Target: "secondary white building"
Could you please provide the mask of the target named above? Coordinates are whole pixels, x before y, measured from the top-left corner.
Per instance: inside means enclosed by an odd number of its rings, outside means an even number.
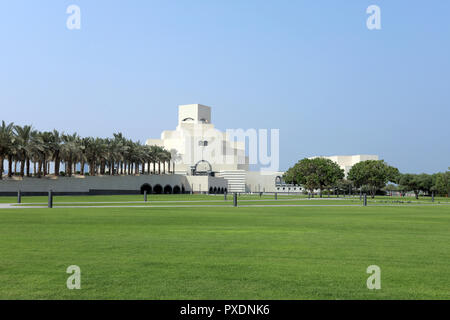
[[[345,176],[346,178],[352,166],[359,162],[369,160],[379,160],[379,156],[377,155],[335,155],[333,156],[324,156],[312,157],[309,159],[317,158],[319,158],[317,157],[329,159],[336,163],[340,166],[340,168],[344,170]]]

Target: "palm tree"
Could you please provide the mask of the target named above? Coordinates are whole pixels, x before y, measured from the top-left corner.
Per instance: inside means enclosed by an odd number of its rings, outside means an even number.
[[[175,174],[175,166],[176,162],[177,162],[182,159],[181,158],[180,154],[178,153],[176,149],[171,149],[170,152],[171,155],[170,158],[172,161],[172,173]]]
[[[18,157],[21,163],[20,170],[20,176],[24,178],[25,172],[25,164],[27,169],[27,176],[30,176],[30,157],[29,157],[31,145],[30,144],[31,140],[32,126],[28,125],[23,126],[23,127],[16,125],[14,129],[18,144]]]
[[[90,139],[92,138],[86,138],[86,137],[80,139],[80,144],[81,152],[79,156],[80,166],[80,173],[81,175],[85,175],[85,166],[88,161],[87,154],[88,147],[91,140]]]
[[[42,164],[45,158],[44,153],[46,152],[43,139],[41,133],[35,130],[34,129],[31,133],[30,148],[29,147],[30,157],[33,162],[34,166],[33,174],[40,178],[42,174]],[[38,167],[36,168],[36,163]]]
[[[170,173],[170,165],[171,153],[163,148],[160,148],[159,157],[159,162],[160,160],[163,164],[163,174],[166,174],[166,163],[170,164],[168,168]]]
[[[4,159],[9,156],[10,151],[13,141],[13,128],[14,124],[12,123],[11,123],[7,125],[4,120],[3,122],[2,120],[2,124],[0,127],[0,180],[1,180],[3,176],[4,166]]]
[[[54,163],[54,175],[59,177],[61,159],[62,145],[62,138],[60,134],[57,130],[53,130],[49,135],[47,143],[47,147],[51,157],[51,159]]]
[[[8,177],[11,178],[14,172],[14,174],[16,174],[17,169],[18,149],[18,142],[15,136],[12,131],[12,135],[11,137],[9,151],[7,156],[8,162]],[[14,167],[14,171],[13,170],[13,163],[15,163]]]
[[[161,162],[163,162],[164,168],[164,174],[165,172],[165,162],[166,156],[165,151],[163,147],[157,146],[157,152],[158,170],[158,174],[161,174]]]
[[[74,163],[76,165],[77,155],[81,154],[82,148],[80,143],[79,136],[75,133],[71,135],[63,134],[62,137],[63,145],[62,143],[61,151],[62,159],[64,160],[65,166],[66,175],[70,177],[72,176]]]
[[[114,133],[114,142],[116,147],[116,151],[117,155],[116,155],[118,163],[118,174],[123,175],[124,173],[124,165],[128,151],[129,148],[127,144],[127,140],[123,137],[122,133],[118,132],[120,133]],[[119,170],[119,165],[120,167],[120,173]]]
[[[104,175],[106,170],[106,163],[108,159],[108,149],[107,142],[105,139],[97,138],[95,140],[96,147],[97,153],[96,151],[97,157],[97,166],[99,170],[97,171],[102,175]]]
[[[171,159],[172,159],[171,157],[172,155],[170,151],[164,149],[165,157],[166,161],[168,165],[168,173],[170,173],[170,169]]]
[[[156,163],[158,163],[158,174],[161,174],[161,162],[163,166],[163,174],[166,174],[166,163],[168,167],[168,172],[171,172],[171,161],[174,161],[172,171],[175,172],[175,162],[179,158],[174,149],[170,152],[159,146],[146,146],[140,143],[127,139],[120,133],[114,133],[113,138],[95,138],[89,137],[81,139],[77,134],[61,134],[56,130],[49,132],[40,132],[34,129],[29,125],[21,126],[7,125],[3,120],[0,129],[0,180],[4,170],[4,160],[8,159],[8,176],[11,177],[13,173],[17,173],[17,167],[20,162],[20,176],[25,176],[25,167],[27,176],[30,176],[31,161],[34,167],[33,174],[39,177],[48,175],[50,170],[50,163],[54,161],[54,170],[55,176],[59,175],[61,162],[64,162],[66,175],[71,176],[76,170],[78,162],[80,165],[80,172],[84,174],[85,164],[88,163],[90,175],[105,174],[109,170],[109,175],[122,174],[132,175],[137,174],[156,174]]]
[[[43,175],[45,176],[50,173],[49,172],[49,159],[51,159],[52,154],[51,149],[53,136],[52,132],[45,131],[47,132],[42,132],[40,133],[43,145],[42,144],[43,150],[42,155],[42,159]]]

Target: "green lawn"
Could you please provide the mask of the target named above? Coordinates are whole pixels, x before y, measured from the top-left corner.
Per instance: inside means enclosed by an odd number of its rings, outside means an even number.
[[[334,207],[158,208],[94,208],[0,209],[0,299],[450,299],[450,205],[405,206]],[[374,264],[381,267],[382,290],[373,291],[366,289],[366,267]],[[68,290],[66,286],[66,267],[74,264],[80,266],[82,274],[82,290]],[[136,196],[121,196],[120,201],[137,201],[143,198]],[[196,199],[219,200],[210,196],[196,196]],[[102,201],[113,201],[109,196]]]

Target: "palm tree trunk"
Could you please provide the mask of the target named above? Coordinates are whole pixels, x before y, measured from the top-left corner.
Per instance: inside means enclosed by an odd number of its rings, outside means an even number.
[[[2,157],[0,157],[0,180],[4,179],[3,178],[4,164],[4,158]]]
[[[8,177],[11,178],[12,176],[12,156],[8,156]]]
[[[26,173],[27,177],[30,177],[30,160],[27,156],[26,158],[26,167],[27,165]]]
[[[60,160],[58,156],[56,157],[55,158],[55,168],[54,170],[55,176],[59,176],[60,164]]]
[[[85,165],[85,161],[83,161],[85,160],[81,161],[80,168],[80,174],[83,175],[84,175]]]
[[[42,172],[42,162],[40,159],[38,162],[38,178],[41,178]]]
[[[21,161],[20,166],[20,176],[23,177],[24,177],[25,171],[25,159]]]
[[[47,161],[45,157],[44,156],[43,167],[43,175],[46,176],[47,174]]]
[[[67,174],[70,178],[72,175],[72,161],[68,161],[67,166]]]
[[[36,163],[37,162],[33,161],[34,168],[33,173],[35,177],[37,172],[36,166]]]
[[[18,160],[15,160],[14,167],[14,175],[17,175],[17,172]]]
[[[158,161],[158,173],[160,176],[161,172],[161,163],[162,162]]]

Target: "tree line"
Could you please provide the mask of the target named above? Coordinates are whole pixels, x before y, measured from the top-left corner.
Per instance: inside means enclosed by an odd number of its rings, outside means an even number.
[[[339,167],[338,164],[329,159],[323,158],[316,158],[310,159],[306,158],[301,160],[285,172],[283,178],[286,183],[292,183],[303,186],[307,190],[312,193],[318,190],[321,197],[324,191],[330,192],[333,190],[343,190],[351,192],[352,188],[356,188],[361,192],[369,192],[373,198],[378,191],[382,190],[390,192],[397,191],[404,195],[409,192],[414,192],[417,200],[421,192],[427,195],[436,194],[449,196],[450,188],[450,171],[436,173],[431,175],[427,174],[403,174],[396,168],[389,165],[384,160],[370,160],[362,161],[352,166],[345,180],[344,170]]]
[[[162,173],[166,173],[166,164],[170,173],[172,153],[159,146],[149,146],[127,139],[120,133],[114,133],[112,138],[80,137],[77,133],[69,134],[55,130],[42,132],[34,129],[31,125],[20,126],[2,121],[0,128],[0,179],[2,179],[4,171],[4,160],[8,161],[8,177],[15,175],[31,177],[32,173],[39,178],[50,175],[50,163],[54,163],[53,173],[55,176],[64,175],[69,177],[76,173],[84,175],[123,175],[146,174],[161,174],[162,165]],[[64,171],[60,171],[61,164],[64,164]],[[175,164],[172,165],[172,173],[175,169]],[[77,173],[77,165],[80,169]]]

